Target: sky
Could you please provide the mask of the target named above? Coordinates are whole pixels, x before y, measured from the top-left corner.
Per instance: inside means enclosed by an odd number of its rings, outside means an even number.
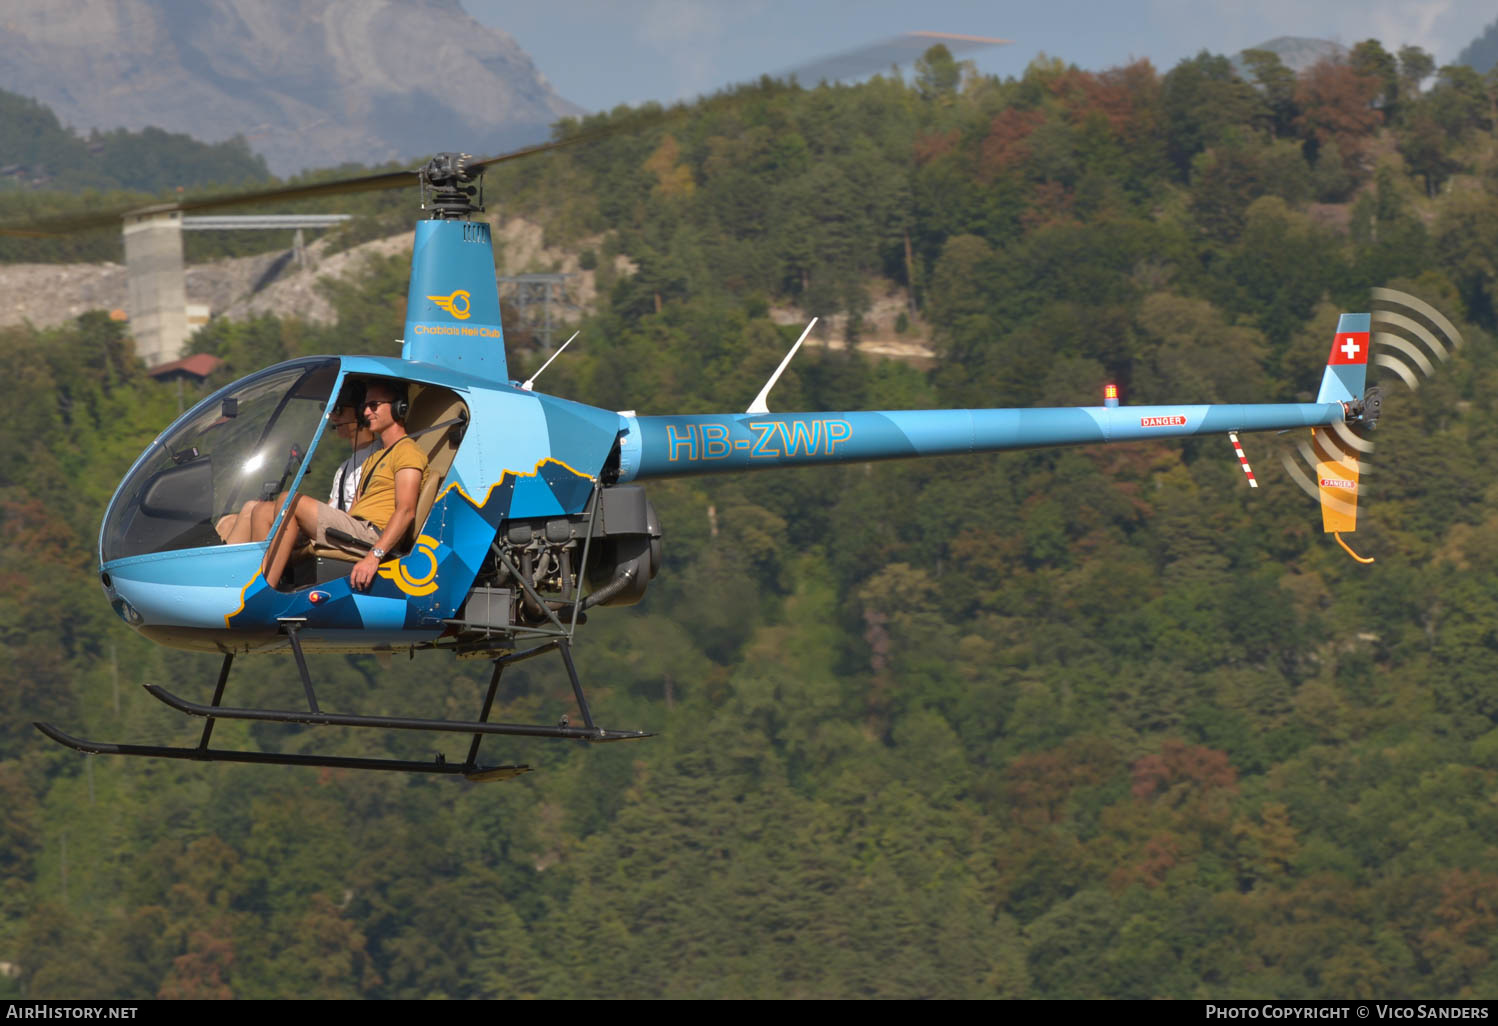
[[[1326,39],[1350,45],[1372,36],[1392,51],[1406,44],[1420,45],[1444,65],[1498,17],[1498,3],[1466,0],[1035,0],[1022,4],[990,0],[526,0],[460,0],[477,21],[511,34],[562,97],[593,111],[620,104],[687,99],[736,83],[810,64],[816,59],[909,31],[924,30],[1007,38],[1014,43],[966,55],[985,73],[1016,77],[1039,52],[1096,71],[1148,57],[1162,72],[1203,49],[1228,55],[1284,34]]]

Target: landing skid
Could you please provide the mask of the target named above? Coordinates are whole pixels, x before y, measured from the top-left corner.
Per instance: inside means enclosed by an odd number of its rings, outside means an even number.
[[[652,736],[642,731],[605,730],[594,723],[571,657],[569,640],[557,639],[520,652],[497,658],[478,720],[470,721],[327,713],[320,710],[297,633],[299,622],[282,624],[288,636],[308,703],[307,711],[227,707],[221,703],[234,656],[225,655],[211,703],[203,704],[186,700],[156,685],[145,685],[150,695],[181,713],[206,718],[200,743],[193,748],[106,743],[73,737],[50,724],[36,723],[36,728],[53,741],[87,754],[111,754],[141,757],[425,773],[462,776],[474,783],[509,779],[531,771],[528,765],[481,766],[476,759],[484,735],[499,735],[579,740],[593,743],[636,739]],[[450,764],[441,754],[430,762],[404,760],[234,751],[208,747],[215,724],[220,718],[317,726],[345,726],[397,731],[463,733],[473,736],[464,762]],[[556,726],[492,723],[488,719],[504,667],[555,650],[565,663],[584,725],[569,727],[565,718]]]
[[[514,765],[491,767],[475,767],[447,762],[441,758],[428,762],[234,751],[201,747],[191,748],[122,744],[92,741],[71,736],[47,723],[35,723],[36,728],[53,741],[83,753],[120,755],[175,759],[355,769],[388,770],[460,775],[476,780],[510,779],[530,771],[529,765]]]

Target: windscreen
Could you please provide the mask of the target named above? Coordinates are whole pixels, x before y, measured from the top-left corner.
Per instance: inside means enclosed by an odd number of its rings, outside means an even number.
[[[286,490],[305,459],[331,395],[340,364],[335,358],[283,364],[237,383],[181,418],[156,442],[121,485],[107,515],[101,537],[101,555],[105,561],[151,553],[222,544],[219,524],[251,500],[274,500]]]

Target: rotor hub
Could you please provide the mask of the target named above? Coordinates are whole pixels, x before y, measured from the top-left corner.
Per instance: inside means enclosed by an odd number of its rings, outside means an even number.
[[[434,156],[418,172],[422,190],[422,210],[431,210],[433,219],[464,219],[474,213],[483,211],[482,181],[483,167],[470,167],[474,159],[471,154],[444,152]]]
[[[1361,427],[1371,430],[1376,429],[1382,408],[1383,392],[1380,386],[1375,385],[1368,388],[1363,398],[1343,405],[1348,409],[1348,420]]]

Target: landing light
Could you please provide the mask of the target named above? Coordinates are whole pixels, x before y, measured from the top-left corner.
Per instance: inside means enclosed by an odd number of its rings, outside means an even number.
[[[143,623],[143,617],[129,602],[121,598],[112,603],[116,612],[124,622],[132,626],[138,626]]]

